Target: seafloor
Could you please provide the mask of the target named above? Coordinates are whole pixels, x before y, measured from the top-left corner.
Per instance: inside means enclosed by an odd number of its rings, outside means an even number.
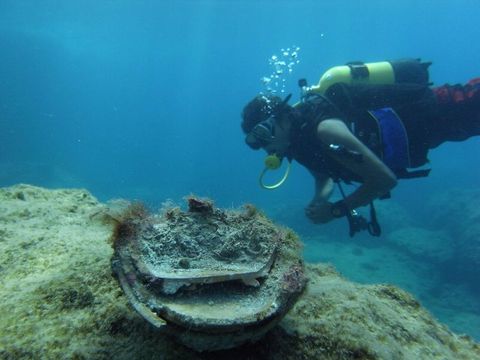
[[[438,322],[408,293],[390,285],[361,285],[346,280],[331,267],[323,264],[307,265],[307,274],[310,279],[307,291],[281,323],[256,344],[246,345],[239,349],[214,353],[195,353],[155,331],[131,309],[111,273],[110,260],[112,249],[109,243],[112,227],[102,215],[107,209],[107,205],[100,203],[86,190],[51,190],[25,185],[18,185],[0,190],[0,359],[281,359],[480,359],[480,346],[467,336],[457,335]]]

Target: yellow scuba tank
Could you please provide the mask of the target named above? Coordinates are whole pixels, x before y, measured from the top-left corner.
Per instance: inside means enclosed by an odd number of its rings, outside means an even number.
[[[348,85],[377,85],[408,84],[429,85],[429,79],[428,68],[432,62],[423,62],[419,59],[402,59],[404,60],[385,61],[370,63],[352,62],[342,66],[336,66],[331,68],[324,73],[317,84],[310,87],[302,86],[302,92],[307,93],[317,93],[324,95],[331,86],[338,83],[342,83]]]
[[[348,85],[363,84],[391,84],[395,83],[395,73],[391,62],[385,61],[380,62],[370,63],[351,63],[347,65],[333,67],[326,71],[321,77],[317,85],[315,85],[309,88],[309,92],[324,94],[331,85],[338,83],[344,83]]]

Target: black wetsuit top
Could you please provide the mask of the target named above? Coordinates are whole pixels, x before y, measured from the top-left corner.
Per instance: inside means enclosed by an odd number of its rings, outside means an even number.
[[[367,111],[381,108],[390,107],[396,112],[404,125],[408,136],[408,146],[411,168],[422,166],[428,162],[427,153],[429,148],[428,125],[437,115],[436,101],[432,91],[428,87],[415,85],[401,87],[395,86],[363,86],[352,91],[344,85],[334,86],[329,89],[325,96],[315,95],[300,104],[295,108],[292,141],[287,157],[295,160],[311,171],[327,174],[333,178],[338,180],[362,182],[362,179],[339,163],[330,156],[328,147],[319,141],[316,130],[319,122],[331,118],[336,118],[344,121],[358,139],[373,151],[381,160],[383,145],[380,141],[379,129],[376,121]],[[399,178],[410,176],[402,176],[403,172],[392,169]]]

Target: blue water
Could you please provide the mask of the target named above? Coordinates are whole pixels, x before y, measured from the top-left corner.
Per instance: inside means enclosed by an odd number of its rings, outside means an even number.
[[[479,7],[477,0],[441,1],[281,1],[43,1],[1,0],[0,8],[0,187],[21,182],[50,187],[85,187],[102,201],[117,197],[142,200],[157,208],[166,199],[178,200],[190,193],[211,197],[221,206],[237,206],[248,201],[262,208],[276,220],[289,226],[306,238],[309,261],[330,261],[354,281],[396,283],[415,293],[435,315],[454,329],[480,339],[480,291],[471,284],[440,277],[434,285],[461,286],[458,297],[438,306],[428,291],[417,291],[415,284],[431,281],[430,271],[438,271],[438,266],[418,258],[405,260],[411,265],[428,266],[423,274],[405,279],[402,261],[389,272],[370,273],[372,260],[360,271],[353,273],[345,263],[351,246],[360,246],[366,255],[380,251],[393,255],[397,250],[363,236],[355,243],[347,238],[345,224],[338,223],[322,227],[310,225],[303,217],[303,207],[312,195],[313,183],[307,172],[296,164],[286,184],[273,193],[258,187],[258,175],[262,168],[263,153],[251,151],[245,146],[239,123],[242,106],[263,88],[260,79],[273,71],[267,60],[283,48],[298,45],[300,62],[286,79],[286,89],[298,99],[297,79],[305,77],[313,84],[328,67],[355,60],[370,61],[411,57],[432,61],[431,80],[436,84],[464,82],[480,74]],[[426,204],[431,198],[457,187],[475,189],[479,187],[478,154],[480,139],[476,138],[460,143],[446,144],[430,153],[433,172],[429,178],[401,183],[394,192],[392,202],[400,206],[422,226],[428,219],[430,211]],[[316,234],[328,237],[329,245],[315,238]]]

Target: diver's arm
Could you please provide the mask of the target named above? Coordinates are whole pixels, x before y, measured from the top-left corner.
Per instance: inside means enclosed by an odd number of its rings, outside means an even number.
[[[314,223],[325,223],[331,221],[333,217],[331,209],[331,203],[327,201],[331,195],[333,191],[334,183],[331,177],[325,174],[320,173],[309,170],[313,176],[315,181],[315,187],[314,196],[312,200],[305,209],[305,215]]]
[[[322,203],[327,202],[333,190],[334,183],[331,177],[325,174],[309,170],[313,177],[315,182],[314,195],[312,202],[318,203]]]
[[[328,119],[319,123],[317,129],[317,133],[320,140],[327,148],[331,144],[342,146],[351,151],[357,152],[362,155],[362,161],[357,161],[351,157],[330,153],[331,157],[350,170],[359,176],[363,181],[362,185],[357,188],[354,192],[346,197],[345,202],[347,208],[352,209],[369,204],[373,200],[384,195],[396,185],[397,181],[396,177],[390,169],[367,147],[351,133],[347,126],[341,120],[335,119]]]

